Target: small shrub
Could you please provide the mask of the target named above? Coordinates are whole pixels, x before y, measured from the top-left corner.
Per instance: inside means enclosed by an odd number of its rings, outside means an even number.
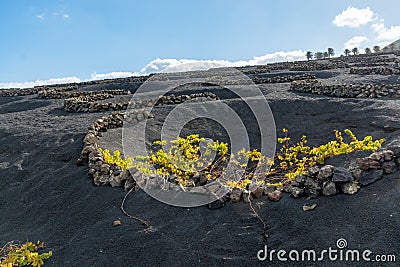
[[[173,181],[184,187],[198,185],[194,178],[199,174],[206,175],[207,180],[217,180],[229,188],[245,188],[252,183],[280,186],[291,181],[299,174],[305,173],[310,167],[320,164],[324,164],[325,159],[343,154],[348,154],[358,150],[374,151],[380,147],[385,139],[373,140],[371,136],[367,136],[360,140],[347,128],[344,132],[349,138],[349,142],[345,143],[342,132],[334,130],[336,139],[320,146],[311,148],[307,144],[307,137],[303,136],[296,144],[292,142],[287,129],[283,129],[284,136],[277,139],[282,146],[272,159],[266,157],[256,150],[247,151],[243,149],[235,154],[229,154],[228,144],[217,141],[210,143],[202,150],[201,143],[206,140],[195,134],[167,142],[165,140],[153,142],[153,148],[157,148],[147,156],[127,157],[123,159],[119,151],[114,151],[112,155],[109,150],[101,150],[107,163],[117,165],[124,169],[134,168],[147,175],[160,175],[169,181]],[[233,164],[234,169],[226,170],[225,168],[229,162]]]
[[[278,138],[278,142],[283,145],[275,157],[275,161],[274,167],[269,175],[273,175],[277,173],[281,174],[284,173],[286,178],[293,180],[296,176],[296,175],[305,173],[309,168],[318,164],[324,164],[325,159],[344,154],[348,154],[359,150],[370,151],[374,151],[380,147],[385,140],[386,139],[373,140],[372,136],[367,136],[362,140],[358,140],[356,136],[348,129],[344,130],[344,132],[349,138],[351,142],[346,143],[341,132],[336,130],[334,131],[336,139],[320,146],[311,148],[307,144],[307,137],[303,135],[299,142],[293,143],[288,135],[288,131],[283,128],[284,138]]]
[[[37,243],[28,242],[24,244],[20,245],[15,244],[12,242],[10,242],[0,250],[0,267],[28,266],[40,267],[44,265],[44,260],[49,258],[52,256],[52,252],[50,251],[46,253],[39,253],[46,245],[42,242],[38,241]]]

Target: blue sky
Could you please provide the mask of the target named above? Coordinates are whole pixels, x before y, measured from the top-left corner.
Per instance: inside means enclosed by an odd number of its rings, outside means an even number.
[[[191,1],[178,0],[140,1],[116,0],[112,1],[92,0],[1,0],[0,5],[0,87],[21,87],[56,82],[81,81],[93,79],[119,77],[161,71],[177,71],[189,69],[202,69],[215,66],[253,64],[264,64],[268,62],[302,59],[304,51],[323,51],[332,46],[339,55],[346,46],[357,46],[361,49],[378,44],[383,45],[400,38],[400,23],[399,19],[400,1],[396,0],[356,1],[337,0],[333,1],[309,0],[300,1],[286,0],[275,1],[261,0],[213,0]]]

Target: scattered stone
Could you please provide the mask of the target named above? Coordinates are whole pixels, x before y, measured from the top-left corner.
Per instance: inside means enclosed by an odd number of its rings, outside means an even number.
[[[382,152],[381,151],[379,152],[374,152],[367,157],[368,158],[372,159],[379,162],[383,162],[384,161],[384,157]]]
[[[304,192],[307,193],[310,198],[314,198],[317,197],[322,189],[319,183],[316,179],[309,177],[308,176],[305,180],[304,187]]]
[[[273,191],[275,192],[268,193],[268,198],[273,201],[278,201],[283,197],[283,193],[281,191],[277,190]]]
[[[314,166],[308,169],[308,174],[311,176],[316,176],[319,172],[320,170],[318,166]]]
[[[296,182],[300,185],[304,185],[308,176],[304,174],[299,174],[301,175],[296,175],[296,176],[294,181]]]
[[[110,180],[110,185],[113,187],[118,187],[122,186],[121,176],[119,175],[113,175],[112,178],[111,182]]]
[[[133,176],[129,176],[129,177],[125,182],[124,187],[124,191],[128,191],[135,187],[136,186],[136,182],[135,181],[132,177]]]
[[[384,174],[389,174],[393,173],[396,169],[396,165],[395,162],[391,161],[383,162],[381,166]]]
[[[274,192],[276,189],[276,187],[274,186],[265,186],[264,189],[264,195],[268,195],[270,193]]]
[[[249,202],[252,200],[253,200],[253,198],[251,192],[246,190],[243,190],[243,198],[244,202],[248,203]]]
[[[131,175],[130,171],[128,170],[123,170],[121,173],[120,177],[121,181],[123,181],[128,180]]]
[[[352,168],[351,167],[350,171],[354,179],[354,180],[358,181],[362,175],[362,171],[363,172],[360,168],[356,167]]]
[[[362,170],[377,169],[381,168],[380,167],[380,165],[379,161],[377,161],[371,158],[367,157],[368,158],[358,158],[356,161],[357,166]]]
[[[110,165],[108,164],[103,164],[101,167],[100,171],[104,174],[109,174],[110,170]]]
[[[338,193],[335,182],[329,181],[328,182],[327,181],[323,187],[322,194],[326,196],[330,196],[334,195]]]
[[[304,189],[297,187],[292,187],[292,190],[291,195],[296,198],[297,198],[301,197],[304,193]]]
[[[143,120],[144,120],[144,118],[143,113],[139,113],[138,115],[137,113],[137,119],[139,122]]]
[[[113,221],[112,226],[113,224],[113,227],[121,226],[122,224],[120,220],[117,220]]]
[[[315,188],[319,187],[319,184],[317,180],[311,177],[307,177],[305,180],[304,186],[307,188]]]
[[[206,175],[202,173],[198,174],[194,176],[193,177],[193,181],[194,179],[195,183],[201,186],[205,185],[208,181],[208,180]]]
[[[213,183],[215,184],[211,184],[207,186],[207,188],[209,191],[210,192],[215,194],[221,187],[221,185],[217,183]]]
[[[294,180],[289,184],[293,187],[302,187],[303,185]]]
[[[313,204],[311,205],[303,205],[303,211],[311,211],[315,209],[317,205],[318,204]]]
[[[231,202],[235,202],[234,203],[240,202],[242,196],[243,190],[238,188],[234,188],[231,193],[230,196]]]
[[[332,179],[333,182],[338,183],[343,183],[355,181],[351,173],[348,169],[341,167],[335,167]]]
[[[194,187],[187,187],[186,190],[192,193],[201,194],[201,195],[205,195],[210,193],[205,187],[201,186],[198,186]],[[168,184],[169,187],[174,186],[175,186],[175,184],[169,183]],[[162,185],[161,187],[163,187]],[[224,200],[225,202],[225,199]]]
[[[321,168],[317,176],[317,179],[324,182],[325,181],[327,181],[332,178],[334,170],[334,167],[330,165],[326,165],[322,167]]]
[[[313,199],[318,197],[320,193],[321,189],[319,188],[304,188],[304,192],[308,195],[308,199]]]
[[[294,186],[290,183],[291,184],[284,184],[282,190],[287,193],[291,193],[292,191],[292,187]]]
[[[346,194],[352,195],[358,192],[359,187],[357,182],[350,182],[348,183],[342,184],[341,187],[343,193]]]
[[[383,176],[383,170],[369,170],[371,171],[364,172],[362,176],[360,177],[359,182],[362,186],[365,186],[377,181],[378,180],[380,180]]]
[[[230,195],[228,192],[226,195],[225,193],[225,195],[221,197],[221,200],[224,202],[229,202],[231,200]]]
[[[207,205],[208,209],[212,210],[216,210],[224,207],[225,203],[223,200],[219,199],[216,200],[208,204]]]
[[[255,198],[259,198],[263,195],[264,191],[264,188],[262,186],[254,185],[256,186],[252,186],[248,189],[250,190],[253,197]]]
[[[391,161],[392,159],[395,155],[393,151],[389,150],[384,150],[381,152],[383,155],[383,157],[385,161]]]

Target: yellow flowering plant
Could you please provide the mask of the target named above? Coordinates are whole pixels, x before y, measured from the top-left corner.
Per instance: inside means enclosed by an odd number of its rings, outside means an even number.
[[[222,183],[229,188],[246,188],[251,184],[280,186],[291,181],[299,174],[306,173],[310,167],[320,164],[324,164],[326,158],[349,153],[359,150],[373,151],[379,148],[385,139],[373,140],[371,136],[367,136],[360,140],[348,129],[343,132],[350,138],[350,142],[345,142],[342,133],[336,130],[334,131],[336,139],[325,144],[312,148],[307,145],[307,137],[303,135],[297,143],[292,142],[287,129],[283,129],[284,136],[277,139],[282,146],[272,159],[265,156],[257,150],[248,150],[243,149],[234,154],[228,155],[229,148],[226,143],[218,141],[207,143],[206,148],[201,151],[201,143],[206,140],[195,134],[169,141],[161,140],[153,141],[153,148],[159,147],[146,156],[126,157],[122,160],[120,151],[114,151],[112,155],[109,150],[101,150],[105,161],[110,164],[115,164],[124,169],[134,168],[147,175],[160,175],[168,180],[173,176],[180,186],[198,186],[193,178],[200,174],[206,175],[207,180],[216,180],[225,171],[224,167],[230,162],[235,166],[234,170],[224,176]],[[216,157],[211,157],[214,151]]]
[[[283,132],[285,136],[282,138],[278,138],[278,142],[283,145],[275,157],[274,169],[271,170],[269,176],[277,174],[283,175],[290,180],[292,180],[299,174],[303,174],[311,167],[320,164],[320,165],[324,164],[326,158],[328,158],[344,154],[348,154],[358,150],[371,151],[376,151],[386,139],[373,140],[372,136],[367,136],[362,140],[358,140],[351,130],[345,128],[344,133],[350,138],[350,142],[346,143],[341,132],[337,130],[334,131],[336,139],[320,146],[311,148],[307,144],[307,140],[306,136],[302,136],[301,140],[296,143],[291,142],[291,138],[288,135],[288,130],[284,129]]]
[[[19,245],[10,242],[0,250],[0,267],[30,266],[39,267],[44,265],[44,260],[49,258],[53,255],[51,251],[44,253],[40,253],[38,252],[46,246],[43,242],[37,241],[37,243],[27,242],[25,244]]]

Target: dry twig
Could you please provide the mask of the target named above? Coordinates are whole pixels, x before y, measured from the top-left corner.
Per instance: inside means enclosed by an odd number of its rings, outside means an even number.
[[[138,221],[142,224],[146,226],[145,233],[149,233],[153,231],[152,227],[149,222],[145,221],[145,220],[138,217],[132,215],[127,212],[124,207],[125,202],[130,193],[136,188],[134,187],[132,187],[127,193],[124,197],[120,207],[122,211],[126,216],[130,218]]]

